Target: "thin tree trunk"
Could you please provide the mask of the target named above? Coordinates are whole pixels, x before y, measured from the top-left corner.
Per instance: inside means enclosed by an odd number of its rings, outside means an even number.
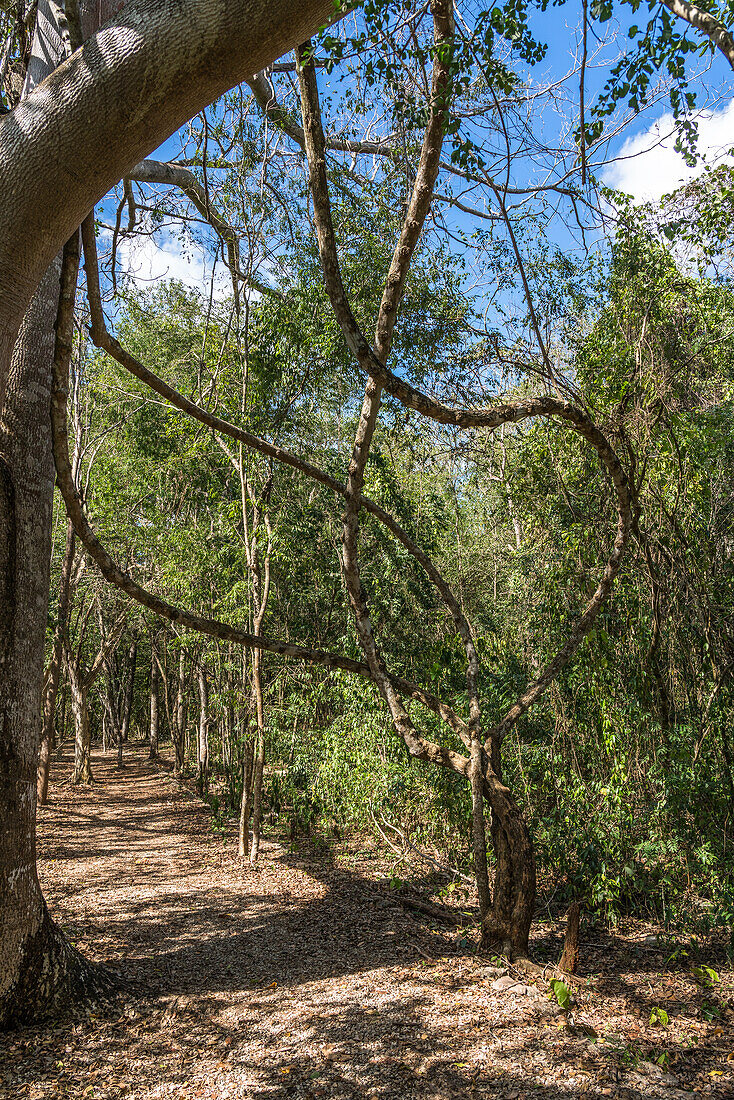
[[[233,765],[233,751],[235,727],[233,691],[232,648],[230,644],[227,649],[227,662],[225,679],[226,691],[224,714],[224,734],[222,748],[223,765],[231,788],[231,777],[234,770]]]
[[[121,740],[125,743],[128,741],[131,718],[137,655],[137,637],[133,636],[130,646],[128,664],[128,673],[123,708],[121,727]]]
[[[208,791],[209,754],[208,741],[209,719],[209,692],[206,674],[202,667],[198,668],[198,682],[200,706],[197,747],[197,768],[196,787],[199,794],[203,796]]]
[[[72,784],[91,784],[93,780],[90,757],[91,749],[91,731],[87,691],[83,676],[73,656],[67,652],[66,665],[70,688],[72,709],[75,725],[75,754]]]
[[[174,712],[174,748],[175,754],[174,773],[178,776],[183,775],[185,764],[185,730],[186,724],[184,651],[182,647],[179,652],[179,663],[177,689]]]
[[[254,650],[253,655],[253,688],[255,697],[257,721],[257,750],[255,759],[253,783],[253,814],[252,843],[250,851],[250,864],[255,865],[258,859],[259,853],[262,810],[262,788],[265,753],[265,734],[261,655],[260,650]]]
[[[151,636],[151,663],[150,686],[150,710],[149,747],[149,759],[155,762],[158,758],[159,717],[158,672],[155,636]]]
[[[238,840],[238,856],[242,859],[248,858],[250,849],[249,821],[252,809],[252,784],[254,769],[254,744],[252,740],[246,739],[243,746],[242,767],[242,790],[241,795]]]
[[[57,619],[47,682],[43,702],[43,723],[37,775],[37,795],[39,804],[44,805],[47,800],[51,750],[56,709],[56,702],[63,655],[63,639],[65,634],[68,615],[70,584],[75,548],[75,533],[71,521],[67,521],[66,546],[60,575]]]
[[[56,742],[55,746],[57,755],[57,759],[61,759],[65,741],[66,735],[68,711],[68,697],[69,693],[68,684],[68,677],[64,676],[63,682],[61,686],[61,705],[57,708],[58,712],[58,720],[56,730]]]
[[[105,752],[109,747],[110,743],[119,747],[120,739],[119,719],[116,710],[116,705],[114,695],[114,685],[112,675],[111,662],[106,662],[105,667],[105,689],[103,695],[103,702],[107,724],[108,743]]]

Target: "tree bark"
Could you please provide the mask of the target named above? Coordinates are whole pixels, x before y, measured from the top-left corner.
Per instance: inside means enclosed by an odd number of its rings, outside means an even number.
[[[562,956],[559,963],[559,970],[571,974],[575,973],[578,964],[579,948],[580,902],[574,902],[570,905],[567,915],[567,926]]]
[[[35,126],[23,127],[35,114],[27,99],[0,121],[0,175],[6,176],[0,188],[0,401],[0,636],[0,802],[4,827],[0,832],[0,1026],[40,1016],[80,994],[108,984],[105,978],[79,955],[50,918],[42,896],[36,870],[35,826],[44,642],[48,606],[54,476],[49,413],[54,355],[68,353],[77,265],[73,262],[73,285],[60,286],[59,250],[82,218],[67,220],[56,239],[41,240],[49,226],[40,208],[32,220],[23,225],[22,207],[30,197],[19,177],[43,171],[34,148]],[[39,19],[27,85],[43,79],[64,57],[56,41],[42,42],[44,23]],[[23,251],[16,251],[11,236],[19,242],[25,236],[35,260],[26,267]],[[58,207],[75,188],[63,186],[57,193]],[[66,295],[66,321],[61,318],[60,295]],[[44,97],[30,93],[38,108]],[[53,332],[57,319],[66,331]],[[47,164],[53,176],[57,167],[53,160]]]
[[[248,858],[250,850],[249,821],[252,807],[252,785],[254,766],[254,744],[248,737],[243,744],[242,769],[242,790],[241,795],[238,840],[238,855],[240,859]]]
[[[201,666],[198,670],[198,683],[200,706],[197,747],[197,765],[196,788],[201,797],[208,791],[209,766],[209,751],[208,742],[209,720],[209,694],[208,683],[205,671]]]
[[[72,783],[92,784],[93,780],[91,769],[91,734],[87,687],[82,673],[73,655],[66,651],[66,667],[70,688],[72,709],[75,725],[75,758]]]
[[[128,741],[134,691],[134,686],[137,656],[137,637],[133,636],[130,646],[128,662],[128,674],[127,678],[121,727],[121,741],[124,743]]]
[[[150,716],[149,739],[149,760],[154,761],[158,760],[159,714],[158,681],[158,672],[155,636],[151,635],[151,663],[150,686]]]
[[[257,746],[254,764],[252,805],[253,805],[252,843],[249,856],[250,862],[253,866],[257,863],[259,855],[262,812],[262,789],[265,753],[264,703],[262,685],[261,651],[257,650],[253,654],[253,687],[255,698],[257,721]]]
[[[174,710],[174,720],[173,733],[175,757],[174,768],[174,774],[178,776],[183,775],[185,766],[185,738],[186,716],[184,652],[182,647],[179,652],[179,662],[177,688]]]
[[[491,836],[496,860],[492,906],[482,923],[482,942],[512,959],[527,958],[529,954],[529,935],[535,908],[536,876],[534,852],[532,838],[521,809],[502,779],[498,745],[495,741],[492,761],[490,761],[484,783],[484,793],[491,810]]]
[[[0,568],[0,798],[3,826],[0,830],[0,1027],[38,1016],[93,986],[99,978],[57,928],[45,907],[36,872],[36,785],[46,618],[49,599],[53,470],[48,423],[54,339],[53,327],[59,298],[59,265],[55,262],[46,274],[23,323],[12,364],[0,426]]]
[[[39,754],[37,777],[37,796],[39,804],[44,805],[47,799],[50,765],[51,748],[56,708],[56,701],[63,655],[63,639],[65,634],[68,615],[71,576],[75,550],[75,532],[71,522],[67,521],[66,545],[61,571],[59,586],[57,621],[43,702],[43,724]]]
[[[113,21],[94,35],[15,109],[0,120],[0,406],[4,399],[13,349],[23,317],[43,272],[95,203],[130,169],[202,108],[244,78],[250,77],[307,37],[335,14],[332,0],[133,0]]]
[[[478,733],[475,729],[472,737],[470,755],[470,783],[472,798],[472,835],[475,876],[480,914],[480,918],[483,922],[490,912],[491,898],[488,873],[486,827],[484,809],[483,750]]]

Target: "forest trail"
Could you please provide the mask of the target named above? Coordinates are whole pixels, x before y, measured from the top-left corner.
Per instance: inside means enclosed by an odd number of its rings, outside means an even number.
[[[113,757],[93,756],[94,785],[86,791],[65,786],[70,761],[55,766],[50,802],[40,816],[40,874],[52,914],[88,957],[107,962],[131,983],[118,1003],[48,1027],[27,1027],[0,1037],[0,1098],[203,1098],[407,1098],[490,1097],[505,1100],[568,1100],[579,1097],[655,1097],[734,1096],[732,1075],[709,1067],[725,1065],[732,1038],[704,1030],[701,1057],[686,1064],[687,1090],[681,1080],[615,1056],[627,1028],[640,1030],[640,1011],[627,981],[607,990],[604,1009],[613,1037],[593,1044],[581,1028],[569,1025],[544,996],[529,989],[518,995],[492,987],[499,973],[454,934],[425,927],[380,893],[367,876],[335,863],[327,852],[311,858],[266,841],[259,868],[242,867],[233,857],[232,837],[216,834],[208,808],[136,748],[127,753],[128,767],[118,772]],[[584,1017],[599,1022],[600,1004],[589,1004]],[[690,1035],[699,1025],[684,1020]]]

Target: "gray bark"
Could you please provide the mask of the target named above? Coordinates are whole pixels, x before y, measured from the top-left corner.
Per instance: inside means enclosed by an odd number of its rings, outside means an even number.
[[[240,859],[248,858],[250,851],[249,821],[252,808],[252,783],[254,775],[254,742],[248,738],[243,744],[242,771],[242,785],[238,837],[238,855]]]
[[[133,0],[116,18],[91,38],[0,122],[0,405],[4,397],[13,349],[22,320],[41,275],[92,207],[122,176],[202,108],[237,83],[259,71],[307,37],[334,14],[333,0]]]
[[[83,674],[74,656],[67,651],[66,667],[70,689],[72,710],[75,724],[75,758],[72,782],[90,784],[93,780],[91,769],[91,733],[87,685]]]
[[[185,675],[184,652],[182,647],[179,652],[179,662],[177,688],[174,710],[174,724],[172,732],[174,742],[175,758],[174,770],[176,775],[183,775],[185,764],[186,703],[185,692]]]
[[[49,593],[53,468],[48,427],[52,359],[54,350],[53,327],[59,292],[59,265],[55,263],[45,276],[24,321],[14,357],[0,429],[0,551],[0,796],[3,826],[0,830],[0,1025],[12,1019],[27,993],[26,974],[37,945],[47,939],[49,921],[36,874],[35,830],[37,757],[39,744],[45,627]]]

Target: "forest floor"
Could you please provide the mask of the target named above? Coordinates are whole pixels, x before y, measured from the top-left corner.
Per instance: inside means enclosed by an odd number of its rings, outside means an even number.
[[[68,787],[69,760],[55,766],[50,801],[40,815],[39,867],[51,913],[87,956],[116,968],[130,983],[118,1000],[50,1025],[19,1028],[0,1037],[0,1098],[25,1098],[218,1098],[432,1100],[453,1097],[517,1100],[569,1100],[580,1096],[630,1098],[734,1097],[734,974],[717,966],[719,981],[706,990],[686,965],[666,969],[664,951],[641,924],[612,935],[582,926],[580,977],[574,1010],[566,1015],[540,990],[477,951],[470,937],[428,918],[410,915],[379,882],[388,864],[367,843],[266,844],[258,868],[242,867],[233,856],[233,836],[213,830],[210,810],[162,769],[146,762],[144,749],[132,748],[124,770],[116,771],[113,757],[93,757],[95,784],[87,790]],[[560,951],[561,925],[540,925],[536,946],[556,959]],[[653,1007],[668,1013],[667,1027],[648,1024]]]

